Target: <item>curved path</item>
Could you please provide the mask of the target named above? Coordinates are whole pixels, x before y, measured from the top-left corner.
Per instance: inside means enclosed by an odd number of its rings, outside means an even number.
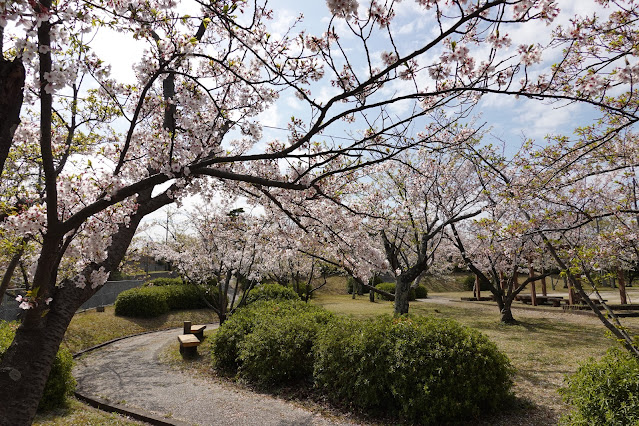
[[[159,354],[170,344],[177,346],[177,336],[182,329],[174,329],[126,338],[85,354],[76,360],[73,373],[78,383],[77,392],[92,399],[105,400],[111,405],[124,408],[139,413],[146,413],[169,424],[190,425],[258,425],[262,426],[307,425],[343,425],[352,423],[336,422],[268,395],[259,394],[229,386],[201,376],[173,370],[159,361]]]

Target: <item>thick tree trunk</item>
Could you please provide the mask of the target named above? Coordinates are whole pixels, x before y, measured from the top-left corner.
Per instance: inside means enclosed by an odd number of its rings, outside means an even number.
[[[12,144],[14,134],[20,122],[19,116],[23,100],[23,92],[25,81],[25,70],[21,60],[17,59],[8,62],[0,57],[0,175],[1,175]]]
[[[514,324],[517,322],[514,318],[512,314],[511,305],[510,303],[506,303],[502,309],[501,312],[501,322],[505,324]]]
[[[409,298],[410,286],[411,282],[403,280],[401,275],[396,278],[396,284],[394,304],[394,313],[398,315],[407,314],[409,310]]]
[[[69,283],[57,291],[49,311],[43,306],[26,311],[24,320],[17,332],[0,365],[0,425],[15,426],[30,425],[35,414],[54,359],[69,323],[78,307],[97,290],[88,288],[80,289]]]

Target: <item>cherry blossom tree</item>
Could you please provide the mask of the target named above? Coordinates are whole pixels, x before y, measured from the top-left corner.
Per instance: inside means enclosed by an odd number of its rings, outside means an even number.
[[[269,229],[272,225],[270,217],[253,215],[241,208],[233,208],[233,199],[225,199],[213,205],[200,206],[194,211],[188,214],[188,229],[185,225],[173,241],[155,243],[152,252],[155,257],[170,262],[181,275],[191,283],[209,290],[216,299],[216,303],[208,304],[217,314],[221,324],[237,308],[242,305],[253,284],[259,281],[266,273],[265,269],[269,263],[268,259],[274,257],[277,248],[268,241]],[[247,280],[249,284],[244,290],[240,288],[240,280]],[[211,283],[215,283],[215,287],[210,289]]]
[[[434,30],[416,44],[400,47],[393,37],[395,10],[408,2],[327,1],[333,17],[321,36],[297,30],[299,21],[276,35],[268,29],[273,12],[258,1],[232,0],[193,3],[192,10],[168,0],[132,1],[0,1],[2,56],[0,90],[10,96],[0,107],[0,142],[3,238],[30,242],[36,246],[32,272],[32,297],[24,301],[25,318],[0,364],[0,420],[9,425],[29,424],[33,417],[57,348],[76,309],[98,290],[119,263],[143,217],[192,193],[210,195],[218,191],[265,197],[276,206],[293,206],[298,197],[321,199],[336,221],[344,207],[333,189],[358,170],[401,155],[402,151],[438,140],[437,135],[468,116],[484,94],[522,95],[536,99],[579,101],[611,110],[620,121],[597,139],[602,143],[635,120],[634,99],[606,95],[634,85],[633,64],[624,65],[619,59],[632,57],[635,6],[606,2],[613,9],[608,20],[575,19],[576,30],[557,29],[554,45],[511,46],[508,31],[538,20],[551,24],[559,12],[554,1],[417,1],[414,6],[429,13]],[[117,34],[145,47],[133,64],[134,80],[116,78],[96,47],[96,41]],[[284,141],[265,137],[259,119],[280,98],[294,93],[304,111],[290,120]],[[354,230],[342,236],[334,235],[338,259],[362,277],[385,262],[373,250],[368,262],[360,262],[346,249],[367,240],[367,232]],[[563,60],[546,74],[533,73],[545,49],[565,48]],[[407,136],[415,122],[424,128],[417,138]],[[328,135],[343,134],[345,124],[351,129],[346,141]],[[615,43],[619,35],[628,35],[628,43]],[[24,91],[21,84],[21,65],[24,70]],[[17,128],[15,114],[22,107]],[[455,117],[442,122],[442,114]]]
[[[476,133],[468,128],[441,136],[443,143],[412,153],[407,152],[377,167],[370,190],[372,196],[369,202],[371,214],[384,219],[372,222],[373,232],[381,240],[389,267],[396,277],[394,308],[396,314],[408,313],[410,286],[420,277],[429,270],[436,260],[442,257],[438,251],[442,245],[446,245],[446,231],[449,226],[476,216],[482,212],[482,190],[474,163],[465,158],[455,147],[459,140],[466,142],[476,137]]]

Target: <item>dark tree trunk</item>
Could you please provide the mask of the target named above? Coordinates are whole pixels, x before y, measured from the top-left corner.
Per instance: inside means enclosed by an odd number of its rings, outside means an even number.
[[[396,278],[396,284],[394,304],[394,313],[398,315],[407,314],[409,310],[409,297],[410,287],[411,281],[408,281],[402,278],[402,274]]]
[[[20,122],[20,112],[23,100],[23,92],[25,81],[25,70],[21,60],[17,59],[8,62],[0,57],[0,175],[1,175],[12,144],[14,134]]]
[[[506,303],[508,304],[505,304],[501,311],[501,322],[505,324],[516,324],[517,322],[513,317],[511,308],[510,303]]]

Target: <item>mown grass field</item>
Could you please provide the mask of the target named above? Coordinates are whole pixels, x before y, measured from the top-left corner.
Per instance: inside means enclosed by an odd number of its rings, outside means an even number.
[[[515,409],[483,421],[484,425],[555,424],[560,415],[568,409],[557,392],[566,374],[574,372],[580,363],[591,357],[600,357],[615,342],[609,338],[600,322],[593,316],[565,313],[559,308],[546,307],[531,309],[517,303],[513,312],[519,324],[507,326],[499,323],[499,312],[493,302],[460,302],[460,297],[471,293],[460,291],[463,276],[457,276],[429,289],[430,297],[428,301],[411,302],[411,314],[454,319],[487,334],[509,357],[516,368],[515,390],[519,403]],[[184,319],[198,323],[216,322],[216,315],[205,310],[177,311],[152,319],[136,319],[116,317],[111,306],[104,312],[86,311],[75,316],[62,343],[75,352],[118,337],[148,331],[182,326]],[[331,276],[327,285],[316,293],[312,302],[336,313],[362,319],[392,313],[392,302],[370,302],[367,294],[353,299],[345,291],[345,278]],[[100,412],[73,400],[69,409],[37,417],[36,425],[73,425],[77,424],[114,425],[138,424],[122,417]],[[167,355],[167,361],[179,368],[196,368],[202,371],[206,358],[191,365],[180,365],[181,360],[176,350]],[[624,319],[624,323],[639,334],[639,318]],[[631,289],[631,298],[639,301],[639,290]],[[554,293],[566,292],[558,287]],[[446,292],[436,291],[441,289],[455,290]]]

